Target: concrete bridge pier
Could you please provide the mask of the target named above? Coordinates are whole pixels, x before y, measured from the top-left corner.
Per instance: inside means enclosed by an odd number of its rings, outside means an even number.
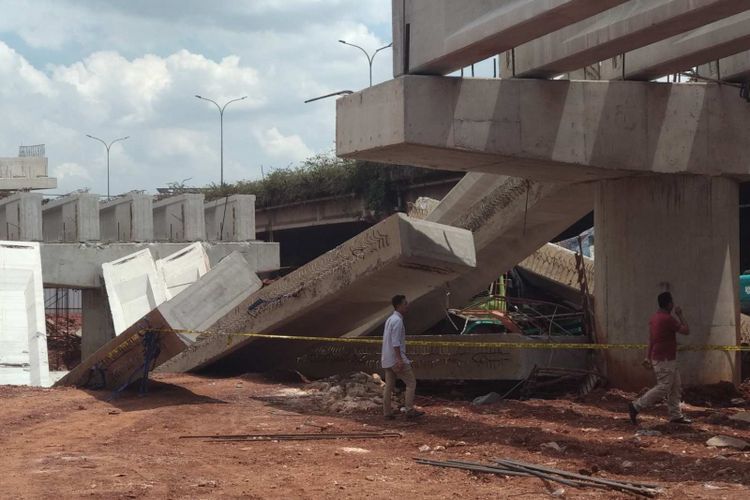
[[[663,291],[672,291],[676,304],[682,307],[691,332],[688,337],[678,336],[680,344],[711,344],[736,345],[739,337],[739,310],[738,287],[739,263],[739,186],[737,181],[723,177],[671,174],[624,178],[599,182],[595,208],[596,251],[595,268],[595,296],[597,325],[605,341],[611,343],[646,343],[648,338],[648,319],[657,308],[657,295]],[[679,352],[678,359],[684,385],[709,384],[721,381],[739,382],[738,354],[718,351]],[[653,383],[653,374],[639,365],[645,354],[642,350],[609,350],[606,354],[608,376],[613,385],[625,389],[636,390]]]

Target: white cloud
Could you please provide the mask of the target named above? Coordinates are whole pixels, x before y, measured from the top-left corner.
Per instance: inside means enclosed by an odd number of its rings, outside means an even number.
[[[335,104],[333,99],[303,105],[303,100],[341,89],[359,90],[368,84],[368,65],[363,54],[336,41],[343,38],[371,50],[390,42],[390,2],[386,0],[242,0],[208,3],[203,0],[34,0],[0,0],[0,117],[0,156],[13,154],[20,144],[46,143],[51,172],[62,172],[57,192],[76,190],[84,180],[98,194],[106,191],[104,146],[84,137],[88,133],[108,140],[127,135],[131,139],[112,148],[112,191],[148,190],[192,176],[192,186],[216,182],[220,155],[219,112],[211,103],[196,100],[195,93],[222,102],[245,95],[249,97],[228,107],[224,115],[224,168],[227,182],[260,177],[260,165],[282,167],[318,152],[331,150],[335,137]],[[390,50],[377,55],[373,69],[375,82],[391,78]]]
[[[64,163],[55,167],[53,170],[54,175],[60,182],[65,181],[66,183],[72,178],[75,180],[85,180],[89,181],[93,180],[92,177],[86,168],[76,163]]]
[[[299,136],[295,134],[287,136],[283,135],[276,127],[272,127],[257,134],[258,140],[264,151],[274,158],[286,159],[290,161],[300,161],[313,155],[313,151],[310,150]]]

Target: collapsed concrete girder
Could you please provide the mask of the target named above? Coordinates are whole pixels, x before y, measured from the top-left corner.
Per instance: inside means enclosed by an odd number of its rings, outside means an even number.
[[[698,2],[691,0],[633,0],[540,38],[516,47],[509,54],[510,59],[503,67],[501,73],[503,77],[536,78],[548,78],[579,69],[699,27],[738,13],[749,8],[746,0],[702,0]]]
[[[158,366],[173,357],[194,341],[198,334],[164,332],[170,330],[189,330],[202,331],[209,328],[248,297],[261,288],[262,284],[243,257],[238,252],[233,252],[202,277],[178,295],[151,311],[120,335],[112,339],[86,358],[55,385],[86,385],[89,380],[102,382],[108,389],[123,385],[132,376],[132,381],[138,380],[142,374],[135,372],[144,363],[142,342],[146,329],[159,330],[160,353],[153,366]]]
[[[452,0],[392,0],[393,32],[394,75],[398,76],[406,73],[435,74],[445,74],[467,66],[623,3],[628,0],[493,0],[478,2],[459,2]]]
[[[214,325],[206,336],[162,367],[163,371],[188,371],[220,363],[222,368],[247,370],[250,366],[260,369],[274,366],[279,357],[293,357],[294,348],[304,352],[305,346],[285,344],[281,349],[277,342],[260,340],[230,334],[247,332],[312,336],[341,336],[354,329],[368,317],[382,310],[397,292],[415,296],[440,285],[468,269],[474,267],[476,262],[473,238],[469,231],[409,218],[401,214],[395,214],[253,295],[240,306]]]
[[[594,185],[583,183],[574,185],[530,182],[516,178],[469,172],[428,216],[428,220],[470,230],[474,233],[477,256],[477,266],[446,282],[444,286],[430,290],[421,295],[408,297],[411,302],[410,311],[405,320],[408,333],[422,333],[445,317],[447,307],[462,307],[491,283],[590,211],[594,203]],[[377,317],[347,336],[357,336],[368,333],[382,332],[382,323],[390,312],[390,308],[383,308]]]
[[[582,181],[655,172],[747,176],[750,172],[750,143],[744,139],[744,130],[750,129],[750,108],[738,105],[736,90],[714,85],[674,85],[638,82],[608,82],[462,79],[441,77],[405,76],[339,99],[337,103],[337,154],[343,157],[452,170],[465,170],[507,175],[546,181]]]

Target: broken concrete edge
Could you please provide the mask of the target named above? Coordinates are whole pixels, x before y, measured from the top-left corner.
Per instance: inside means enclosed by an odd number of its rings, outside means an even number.
[[[261,287],[262,283],[252,271],[243,257],[237,252],[233,252],[182,293],[151,311],[121,334],[102,346],[57,382],[55,386],[85,386],[93,379],[103,378],[101,385],[111,388],[119,386],[132,377],[131,382],[141,379],[142,373],[135,372],[143,365],[143,339],[148,330],[158,331],[161,353],[152,366],[157,367],[183,350],[186,345],[194,341],[197,335],[181,332],[170,333],[176,329],[203,331]]]

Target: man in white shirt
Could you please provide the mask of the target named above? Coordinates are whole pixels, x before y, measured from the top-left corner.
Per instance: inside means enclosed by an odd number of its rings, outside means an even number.
[[[411,362],[406,356],[405,328],[403,318],[408,309],[408,302],[404,295],[397,295],[392,298],[393,314],[387,319],[384,329],[381,359],[381,364],[385,372],[386,384],[384,388],[383,403],[384,416],[387,420],[395,418],[391,404],[392,392],[397,378],[401,379],[406,385],[405,405],[407,418],[415,418],[425,414],[414,408],[414,401],[416,385],[416,380],[411,367]]]

